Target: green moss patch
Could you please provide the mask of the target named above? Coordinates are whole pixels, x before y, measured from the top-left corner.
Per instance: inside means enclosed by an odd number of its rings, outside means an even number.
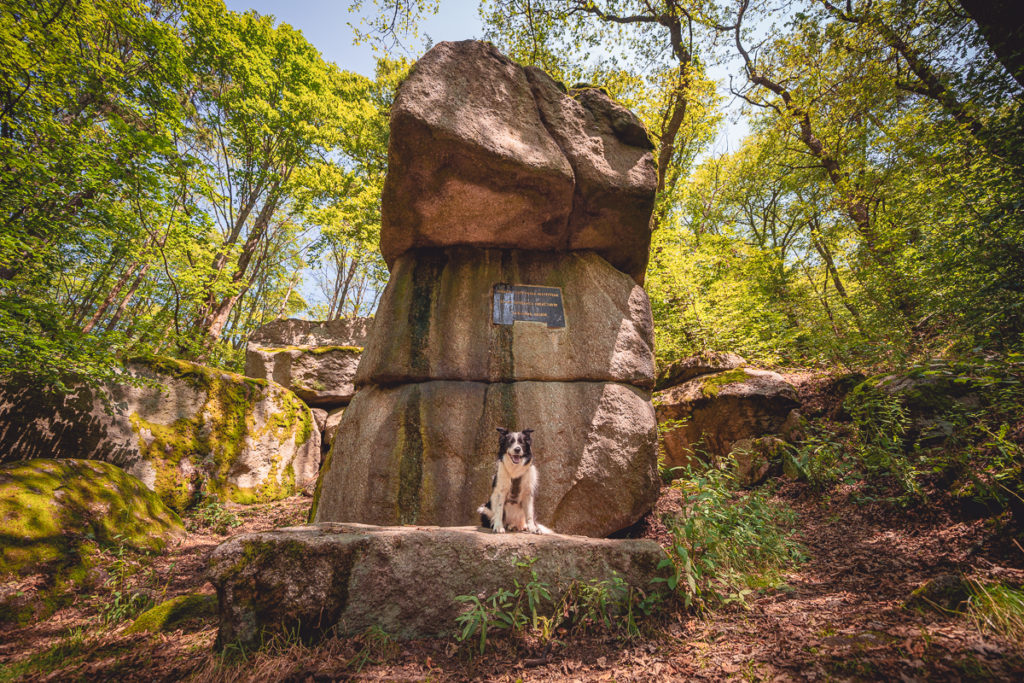
[[[180,512],[196,501],[201,491],[210,496],[242,503],[267,502],[294,494],[294,475],[290,463],[282,467],[278,462],[261,486],[251,488],[241,488],[230,484],[228,480],[249,440],[255,443],[269,435],[284,445],[293,439],[296,447],[306,443],[312,434],[313,424],[309,408],[292,392],[263,380],[254,379],[185,361],[160,357],[133,358],[132,363],[185,382],[206,395],[206,402],[193,416],[181,418],[169,425],[148,421],[135,414],[130,417],[133,428],[138,435],[142,456],[155,470],[155,490],[166,503]],[[264,423],[258,424],[254,411],[256,403],[272,401],[272,413]]]
[[[114,465],[98,461],[80,460],[34,460],[0,467],[0,574],[20,573],[48,568],[61,568],[73,576],[76,569],[84,566],[94,548],[124,545],[140,551],[162,549],[170,537],[185,533],[180,518],[141,482]]]
[[[702,380],[702,391],[705,396],[715,398],[719,393],[722,387],[730,384],[747,381],[749,375],[742,369],[735,369],[723,372],[705,376]]]
[[[217,596],[206,594],[189,594],[170,599],[142,613],[126,631],[131,634],[148,632],[153,633],[170,631],[191,620],[209,619],[215,616],[217,612]]]

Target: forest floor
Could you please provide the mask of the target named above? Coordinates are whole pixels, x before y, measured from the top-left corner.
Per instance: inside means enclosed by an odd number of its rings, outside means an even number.
[[[1021,646],[982,632],[964,614],[910,611],[901,606],[911,591],[929,579],[948,573],[997,578],[1019,586],[1024,580],[1024,551],[986,521],[961,521],[934,505],[910,511],[856,501],[854,486],[821,497],[801,483],[781,483],[774,498],[799,513],[797,535],[809,558],[786,574],[782,584],[749,596],[746,606],[733,606],[702,617],[675,610],[647,626],[645,636],[629,639],[608,635],[560,635],[549,649],[529,640],[490,637],[487,654],[478,656],[451,640],[397,642],[369,636],[328,640],[314,647],[286,642],[247,656],[223,659],[214,654],[215,617],[196,618],[170,634],[127,634],[129,622],[104,627],[100,617],[110,598],[102,593],[82,596],[50,618],[21,628],[0,631],[0,680],[253,680],[327,681],[332,680],[578,680],[582,681],[719,680],[1023,680],[1024,668]],[[163,554],[148,559],[138,577],[139,590],[157,590],[159,599],[213,590],[203,577],[206,557],[226,536],[198,531]],[[272,504],[232,508],[244,522],[229,533],[241,533],[302,523],[310,499],[295,497]],[[667,495],[659,504],[660,512],[676,503]]]

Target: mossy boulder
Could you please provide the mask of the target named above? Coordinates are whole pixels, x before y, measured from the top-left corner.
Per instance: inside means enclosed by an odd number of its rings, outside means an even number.
[[[250,343],[246,350],[245,374],[250,377],[274,381],[291,390],[310,406],[334,407],[347,405],[355,392],[354,379],[363,348],[359,346],[341,345],[265,347]]]
[[[749,488],[761,483],[771,474],[779,472],[782,468],[788,452],[787,444],[783,440],[773,436],[767,436],[754,439],[741,439],[733,444],[730,456],[734,480],[738,486]]]
[[[789,413],[800,406],[796,389],[777,373],[748,367],[742,367],[711,374],[704,374],[655,395],[656,414],[663,429],[662,439],[668,466],[677,467],[727,456],[738,441],[779,433]]]
[[[243,503],[274,500],[290,495],[315,479],[320,460],[319,433],[313,426],[310,410],[296,395],[275,383],[250,378],[193,363],[160,357],[145,357],[127,362],[125,372],[144,384],[118,383],[96,391],[82,387],[63,393],[48,389],[6,387],[0,396],[0,446],[4,461],[27,460],[45,454],[50,457],[101,460],[119,465],[157,493],[164,502],[180,512],[203,492]]]
[[[844,402],[845,409],[855,417],[871,411],[878,400],[893,399],[899,402],[907,421],[906,444],[935,445],[946,440],[965,416],[981,407],[985,399],[985,387],[991,383],[978,370],[967,365],[935,360],[897,373],[883,373],[867,378],[851,391]]]
[[[710,351],[704,351],[694,355],[680,359],[672,362],[658,372],[654,389],[659,391],[673,387],[703,375],[715,374],[737,369],[746,365],[746,360],[734,353]]]
[[[141,551],[158,551],[171,539],[185,534],[181,519],[141,482],[118,467],[104,462],[85,460],[33,460],[22,463],[9,463],[0,467],[0,574],[21,573],[49,568],[67,569],[82,565],[96,549],[122,545]]]
[[[943,612],[961,611],[964,607],[972,592],[970,582],[962,576],[953,574],[940,574],[913,590],[904,603],[904,608],[925,611],[932,610]]]
[[[663,548],[650,539],[598,539],[553,534],[493,533],[472,527],[380,527],[361,524],[317,524],[235,536],[218,546],[210,556],[209,580],[216,587],[219,603],[218,648],[236,645],[250,648],[275,635],[290,634],[312,643],[327,634],[351,635],[375,626],[400,639],[450,637],[457,629],[456,619],[465,606],[457,596],[476,595],[483,597],[524,584],[534,578],[547,586],[554,604],[575,584],[614,580],[645,594],[664,593],[670,571]],[[607,608],[617,610],[615,591],[609,591]]]
[[[142,613],[126,631],[130,634],[149,632],[154,633],[171,631],[190,621],[212,619],[217,613],[217,599],[215,595],[209,594],[189,594],[172,598]]]

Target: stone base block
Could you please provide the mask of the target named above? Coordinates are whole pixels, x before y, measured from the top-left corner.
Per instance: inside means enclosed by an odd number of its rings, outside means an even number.
[[[321,475],[315,506],[315,521],[460,526],[480,519],[474,510],[488,499],[498,451],[498,427],[514,430],[533,428],[533,462],[540,472],[535,514],[538,522],[560,533],[605,536],[633,524],[650,509],[659,494],[656,421],[648,392],[629,385],[597,382],[531,382],[497,383],[434,381],[388,388],[370,386],[360,390],[346,410]]]
[[[549,586],[555,600],[574,583],[618,578],[647,594],[665,585],[651,580],[666,573],[657,567],[666,554],[651,540],[603,540],[562,535],[496,534],[470,527],[380,527],[357,524],[321,524],[237,536],[220,545],[211,556],[210,578],[218,593],[220,626],[217,645],[255,646],[268,635],[296,631],[307,641],[313,641],[333,629],[340,634],[357,634],[374,625],[393,636],[405,639],[453,635],[462,604],[454,599],[460,595],[487,595],[531,580],[530,570]],[[528,570],[522,565],[525,560],[533,560]]]

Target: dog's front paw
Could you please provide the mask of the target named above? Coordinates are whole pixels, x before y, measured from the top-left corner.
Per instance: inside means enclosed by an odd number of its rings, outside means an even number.
[[[501,526],[494,529],[495,533],[502,534],[506,533],[505,527]]]
[[[537,534],[541,533],[539,527],[534,523],[530,523],[532,524],[528,524],[526,530],[530,533]]]

